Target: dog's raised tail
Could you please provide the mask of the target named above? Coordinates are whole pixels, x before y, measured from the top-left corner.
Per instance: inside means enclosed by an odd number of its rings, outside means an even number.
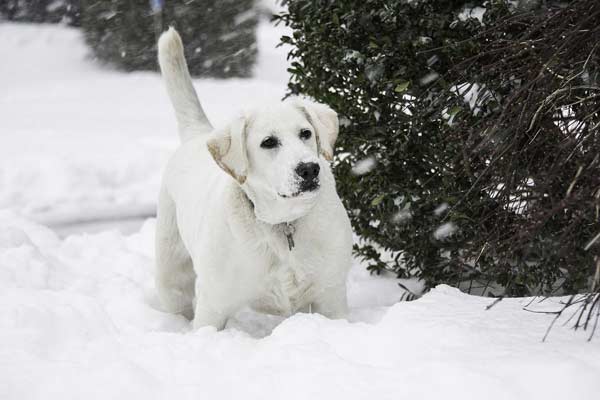
[[[158,43],[158,59],[162,74],[165,81],[168,94],[175,111],[178,127],[179,134],[182,141],[185,141],[199,134],[210,132],[213,128],[205,114],[198,99],[197,94],[193,86],[185,58],[182,41],[176,30],[171,27],[160,36]]]

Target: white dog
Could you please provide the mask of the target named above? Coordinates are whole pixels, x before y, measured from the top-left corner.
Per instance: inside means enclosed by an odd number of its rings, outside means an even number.
[[[266,107],[235,119],[226,128],[214,130],[204,113],[191,82],[179,34],[171,28],[158,39],[159,62],[176,115],[182,144],[170,161],[165,172],[159,200],[156,238],[157,288],[162,303],[168,311],[192,317],[194,327],[212,326],[222,330],[230,316],[246,305],[260,311],[287,316],[297,311],[314,311],[333,318],[343,317],[347,311],[346,280],[351,261],[351,227],[345,210],[336,192],[334,179],[327,160],[331,160],[338,131],[337,114],[326,106],[297,99]]]

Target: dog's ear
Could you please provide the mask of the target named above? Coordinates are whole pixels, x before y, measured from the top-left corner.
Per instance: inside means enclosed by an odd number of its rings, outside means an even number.
[[[333,159],[334,147],[339,131],[339,123],[337,113],[327,106],[322,104],[306,100],[294,99],[294,103],[304,114],[315,130],[316,134],[317,145],[319,152],[326,160],[330,161]]]
[[[248,165],[248,161],[246,145],[247,138],[246,129],[247,122],[245,117],[239,117],[232,121],[230,125],[224,128],[213,132],[207,142],[207,146],[209,151],[216,162],[223,170],[229,174],[241,184],[245,182],[247,175]]]

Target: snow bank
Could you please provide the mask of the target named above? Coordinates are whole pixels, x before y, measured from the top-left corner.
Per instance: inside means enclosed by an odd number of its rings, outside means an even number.
[[[311,398],[376,399],[460,399],[596,399],[600,364],[600,341],[586,342],[586,336],[557,325],[545,344],[540,341],[551,319],[548,315],[527,313],[521,309],[528,299],[507,299],[486,312],[490,300],[466,295],[442,285],[417,301],[396,303],[401,293],[393,279],[370,277],[356,264],[348,281],[352,310],[349,320],[330,320],[315,314],[298,314],[286,320],[243,311],[221,333],[207,327],[193,332],[184,318],[159,311],[152,282],[153,220],[148,220],[140,232],[127,237],[115,231],[91,235],[72,236],[62,241],[46,228],[6,211],[0,213],[0,386],[0,399],[132,399],[199,398],[222,399],[306,399]],[[557,299],[533,305],[537,309],[556,309]]]

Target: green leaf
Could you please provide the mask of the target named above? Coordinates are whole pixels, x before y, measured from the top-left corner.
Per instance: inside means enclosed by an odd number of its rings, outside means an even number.
[[[380,204],[383,200],[385,198],[385,194],[381,194],[372,200],[371,204],[372,206],[376,206]]]
[[[410,81],[406,81],[397,85],[394,90],[398,93],[401,93],[407,90],[410,85]]]
[[[448,115],[449,113],[450,117],[452,117],[456,115],[461,111],[462,111],[462,108],[458,106],[454,106],[448,111]]]
[[[334,23],[338,26],[340,25],[339,18],[337,14],[333,14],[332,18]]]

